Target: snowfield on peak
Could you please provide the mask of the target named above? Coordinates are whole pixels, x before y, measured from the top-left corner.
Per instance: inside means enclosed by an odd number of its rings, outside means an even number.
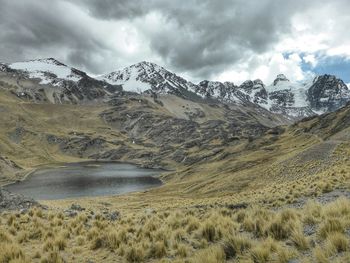
[[[144,69],[139,67],[138,68],[136,64],[129,67],[104,75],[98,76],[97,79],[106,81],[106,82],[111,84],[114,85],[122,85],[125,91],[141,93],[146,91],[147,90],[151,89],[151,85],[149,83],[141,81],[139,77],[142,72]],[[148,72],[150,71],[145,71]]]
[[[307,91],[311,86],[313,82],[311,81],[307,83],[292,83],[288,81],[279,81],[274,85],[266,86],[266,90],[267,90],[269,94],[274,93],[282,92],[284,91],[288,92],[294,96],[294,101],[293,103],[288,105],[290,107],[306,107],[308,106],[307,99]],[[268,104],[273,104],[273,101]],[[271,98],[268,99],[271,100]]]
[[[98,79],[103,80],[110,84],[115,85],[122,85],[124,91],[141,93],[150,90],[156,91],[158,93],[171,93],[180,88],[186,89],[194,92],[196,85],[182,78],[160,66],[156,64],[149,62],[144,61],[119,70],[115,71],[111,73],[99,76]]]
[[[78,82],[82,77],[72,71],[72,68],[69,67],[55,60],[55,59],[50,58],[48,59],[44,59],[32,60],[24,62],[16,62],[8,65],[9,68],[26,72],[30,78],[36,78],[41,79],[40,84],[51,84],[57,87],[58,82],[54,81],[56,78],[71,81]]]

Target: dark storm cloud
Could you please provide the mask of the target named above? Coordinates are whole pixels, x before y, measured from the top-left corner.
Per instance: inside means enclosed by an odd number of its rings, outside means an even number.
[[[283,34],[287,34],[290,29],[290,18],[295,12],[308,7],[311,1],[280,1],[272,0],[254,1],[238,0],[234,1],[224,0],[219,1],[209,0],[197,0],[175,1],[153,0],[144,1],[134,0],[123,1],[103,0],[84,0],[80,3],[85,4],[91,14],[101,19],[135,19],[153,12],[160,14],[165,19],[165,23],[159,23],[159,28],[152,30],[145,29],[148,33],[152,49],[160,55],[166,63],[175,67],[179,70],[191,72],[199,76],[204,77],[221,71],[226,67],[237,62],[247,53],[261,53],[269,49]]]
[[[74,62],[74,65],[92,69],[93,62],[89,60],[90,56],[93,52],[100,52],[106,48],[102,42],[91,36],[87,30],[79,24],[79,21],[74,21],[73,15],[68,8],[59,1],[51,1],[28,0],[22,1],[0,0],[1,11],[0,20],[0,36],[1,46],[0,53],[1,61],[13,61],[41,57],[48,57],[55,56],[59,59],[69,62]]]
[[[325,0],[287,0],[281,1],[275,0],[142,0],[17,0],[0,0],[0,61],[12,61],[40,57],[55,57],[67,63],[94,73],[116,69],[123,64],[155,58],[166,67],[201,78],[207,78],[243,61],[250,56],[260,54],[270,50],[284,37],[289,34],[293,15],[311,8],[317,9]],[[121,49],[116,42],[127,43],[131,41],[139,41],[136,52]],[[136,38],[122,39],[125,35],[119,34],[122,30],[129,30],[130,26],[136,28]],[[116,26],[106,31],[96,22],[101,22]],[[128,29],[121,29],[118,23],[126,23]],[[338,0],[344,6],[348,1]],[[114,38],[121,35],[121,39]]]

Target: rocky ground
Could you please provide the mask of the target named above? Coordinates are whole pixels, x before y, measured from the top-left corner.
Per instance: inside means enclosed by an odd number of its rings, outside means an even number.
[[[18,194],[12,193],[4,189],[0,188],[0,213],[6,211],[13,210],[17,210],[24,211],[32,207],[42,207],[43,209],[43,206],[33,199]]]

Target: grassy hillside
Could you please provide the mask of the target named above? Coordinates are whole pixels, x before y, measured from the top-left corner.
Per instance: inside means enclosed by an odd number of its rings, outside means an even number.
[[[268,119],[253,111],[239,115],[235,110],[194,103],[188,105],[180,99],[173,105],[166,102],[169,98],[160,98],[165,107],[149,98],[134,97],[118,98],[111,102],[92,105],[57,105],[20,100],[7,91],[0,90],[0,101],[0,142],[2,182],[20,178],[27,172],[39,165],[82,160],[89,158],[113,157],[146,165],[162,164],[176,169],[161,176],[166,183],[161,188],[119,196],[50,201],[42,201],[49,209],[35,208],[29,211],[3,213],[0,220],[0,262],[116,262],[290,262],[293,258],[299,262],[346,262],[350,260],[348,231],[350,227],[350,204],[348,199],[339,196],[349,196],[350,170],[349,116],[350,105],[334,113],[304,120],[294,125],[274,128],[266,123]],[[76,212],[70,208],[73,203],[81,205],[85,210]],[[187,135],[200,139],[189,145]],[[178,139],[172,134],[181,134]],[[175,156],[175,150],[180,150]]]

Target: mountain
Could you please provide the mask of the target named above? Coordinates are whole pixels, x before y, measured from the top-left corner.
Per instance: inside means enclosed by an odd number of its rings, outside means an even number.
[[[91,77],[84,72],[66,65],[52,58],[46,58],[22,62],[18,62],[10,64],[1,64],[0,69],[3,79],[13,84],[14,90],[12,90],[18,97],[38,101],[49,101],[55,103],[69,103],[88,102],[105,98],[107,94],[113,93],[117,91],[121,91],[121,87],[109,84]],[[34,80],[34,83],[30,81],[28,80]]]
[[[350,91],[346,84],[341,80],[331,75],[316,76],[313,80],[303,83],[291,83],[285,75],[279,74],[271,85],[267,86],[259,79],[246,81],[238,86],[231,82],[223,82],[204,80],[197,84],[195,84],[156,64],[144,61],[116,71],[93,78],[89,76],[84,72],[66,65],[52,58],[48,58],[8,64],[0,64],[0,72],[14,73],[16,85],[15,93],[20,97],[31,99],[38,101],[46,100],[56,103],[88,103],[92,101],[101,101],[106,100],[122,91],[143,94],[150,94],[155,99],[161,95],[170,94],[190,101],[205,101],[212,103],[218,102],[228,104],[243,105],[247,107],[261,107],[273,113],[283,115],[291,120],[296,120],[315,115],[333,111],[345,105],[350,99]],[[29,79],[36,80],[40,87],[32,86],[25,81]]]
[[[141,93],[144,92],[150,92],[158,94],[173,94],[184,98],[193,94],[188,94],[188,92],[192,92],[196,89],[196,85],[184,79],[156,64],[149,62],[143,61],[120,70],[97,77],[101,80],[113,85],[121,85],[124,91]]]
[[[229,102],[231,98],[227,96],[227,102],[209,98],[200,93],[200,87],[154,64],[143,62],[108,76],[116,81],[107,81],[90,77],[84,72],[70,67],[52,58],[9,64],[1,64],[0,81],[0,111],[7,114],[0,114],[0,122],[4,125],[0,126],[0,157],[7,158],[24,169],[17,168],[9,162],[0,162],[0,167],[19,175],[30,163],[38,164],[49,159],[53,160],[70,157],[91,159],[132,161],[148,166],[188,165],[204,161],[223,149],[227,145],[234,145],[258,137],[271,128],[291,122],[283,116],[273,113],[253,103],[241,104],[237,93],[237,103]],[[135,91],[127,87],[143,87],[142,95]],[[37,159],[32,160],[33,153]]]
[[[162,67],[150,62],[141,62],[125,68],[99,77],[99,79],[111,84],[121,85],[125,91],[141,93],[168,94],[173,94],[186,99],[193,99],[195,94],[205,99],[217,100],[223,103],[231,103],[245,105],[254,104],[275,113],[282,114],[293,120],[333,111],[345,105],[350,99],[350,91],[343,81],[331,75],[323,75],[305,83],[291,83],[286,76],[282,74],[278,75],[271,85],[267,86],[259,79],[253,80],[247,80],[238,86],[231,82],[223,82],[204,80],[197,84],[197,85],[178,76]]]
[[[293,119],[300,119],[306,117],[333,111],[345,105],[350,99],[350,91],[346,84],[341,80],[331,75],[326,75],[318,76],[306,83],[291,83],[284,74],[279,74],[270,86],[266,86],[262,81],[258,79],[253,81],[248,80],[237,86],[232,83],[225,82],[225,83],[209,81],[203,81],[198,84],[199,88],[195,90],[203,96],[216,98],[222,101],[237,103],[245,103],[250,102],[260,106],[272,112],[281,114]]]

